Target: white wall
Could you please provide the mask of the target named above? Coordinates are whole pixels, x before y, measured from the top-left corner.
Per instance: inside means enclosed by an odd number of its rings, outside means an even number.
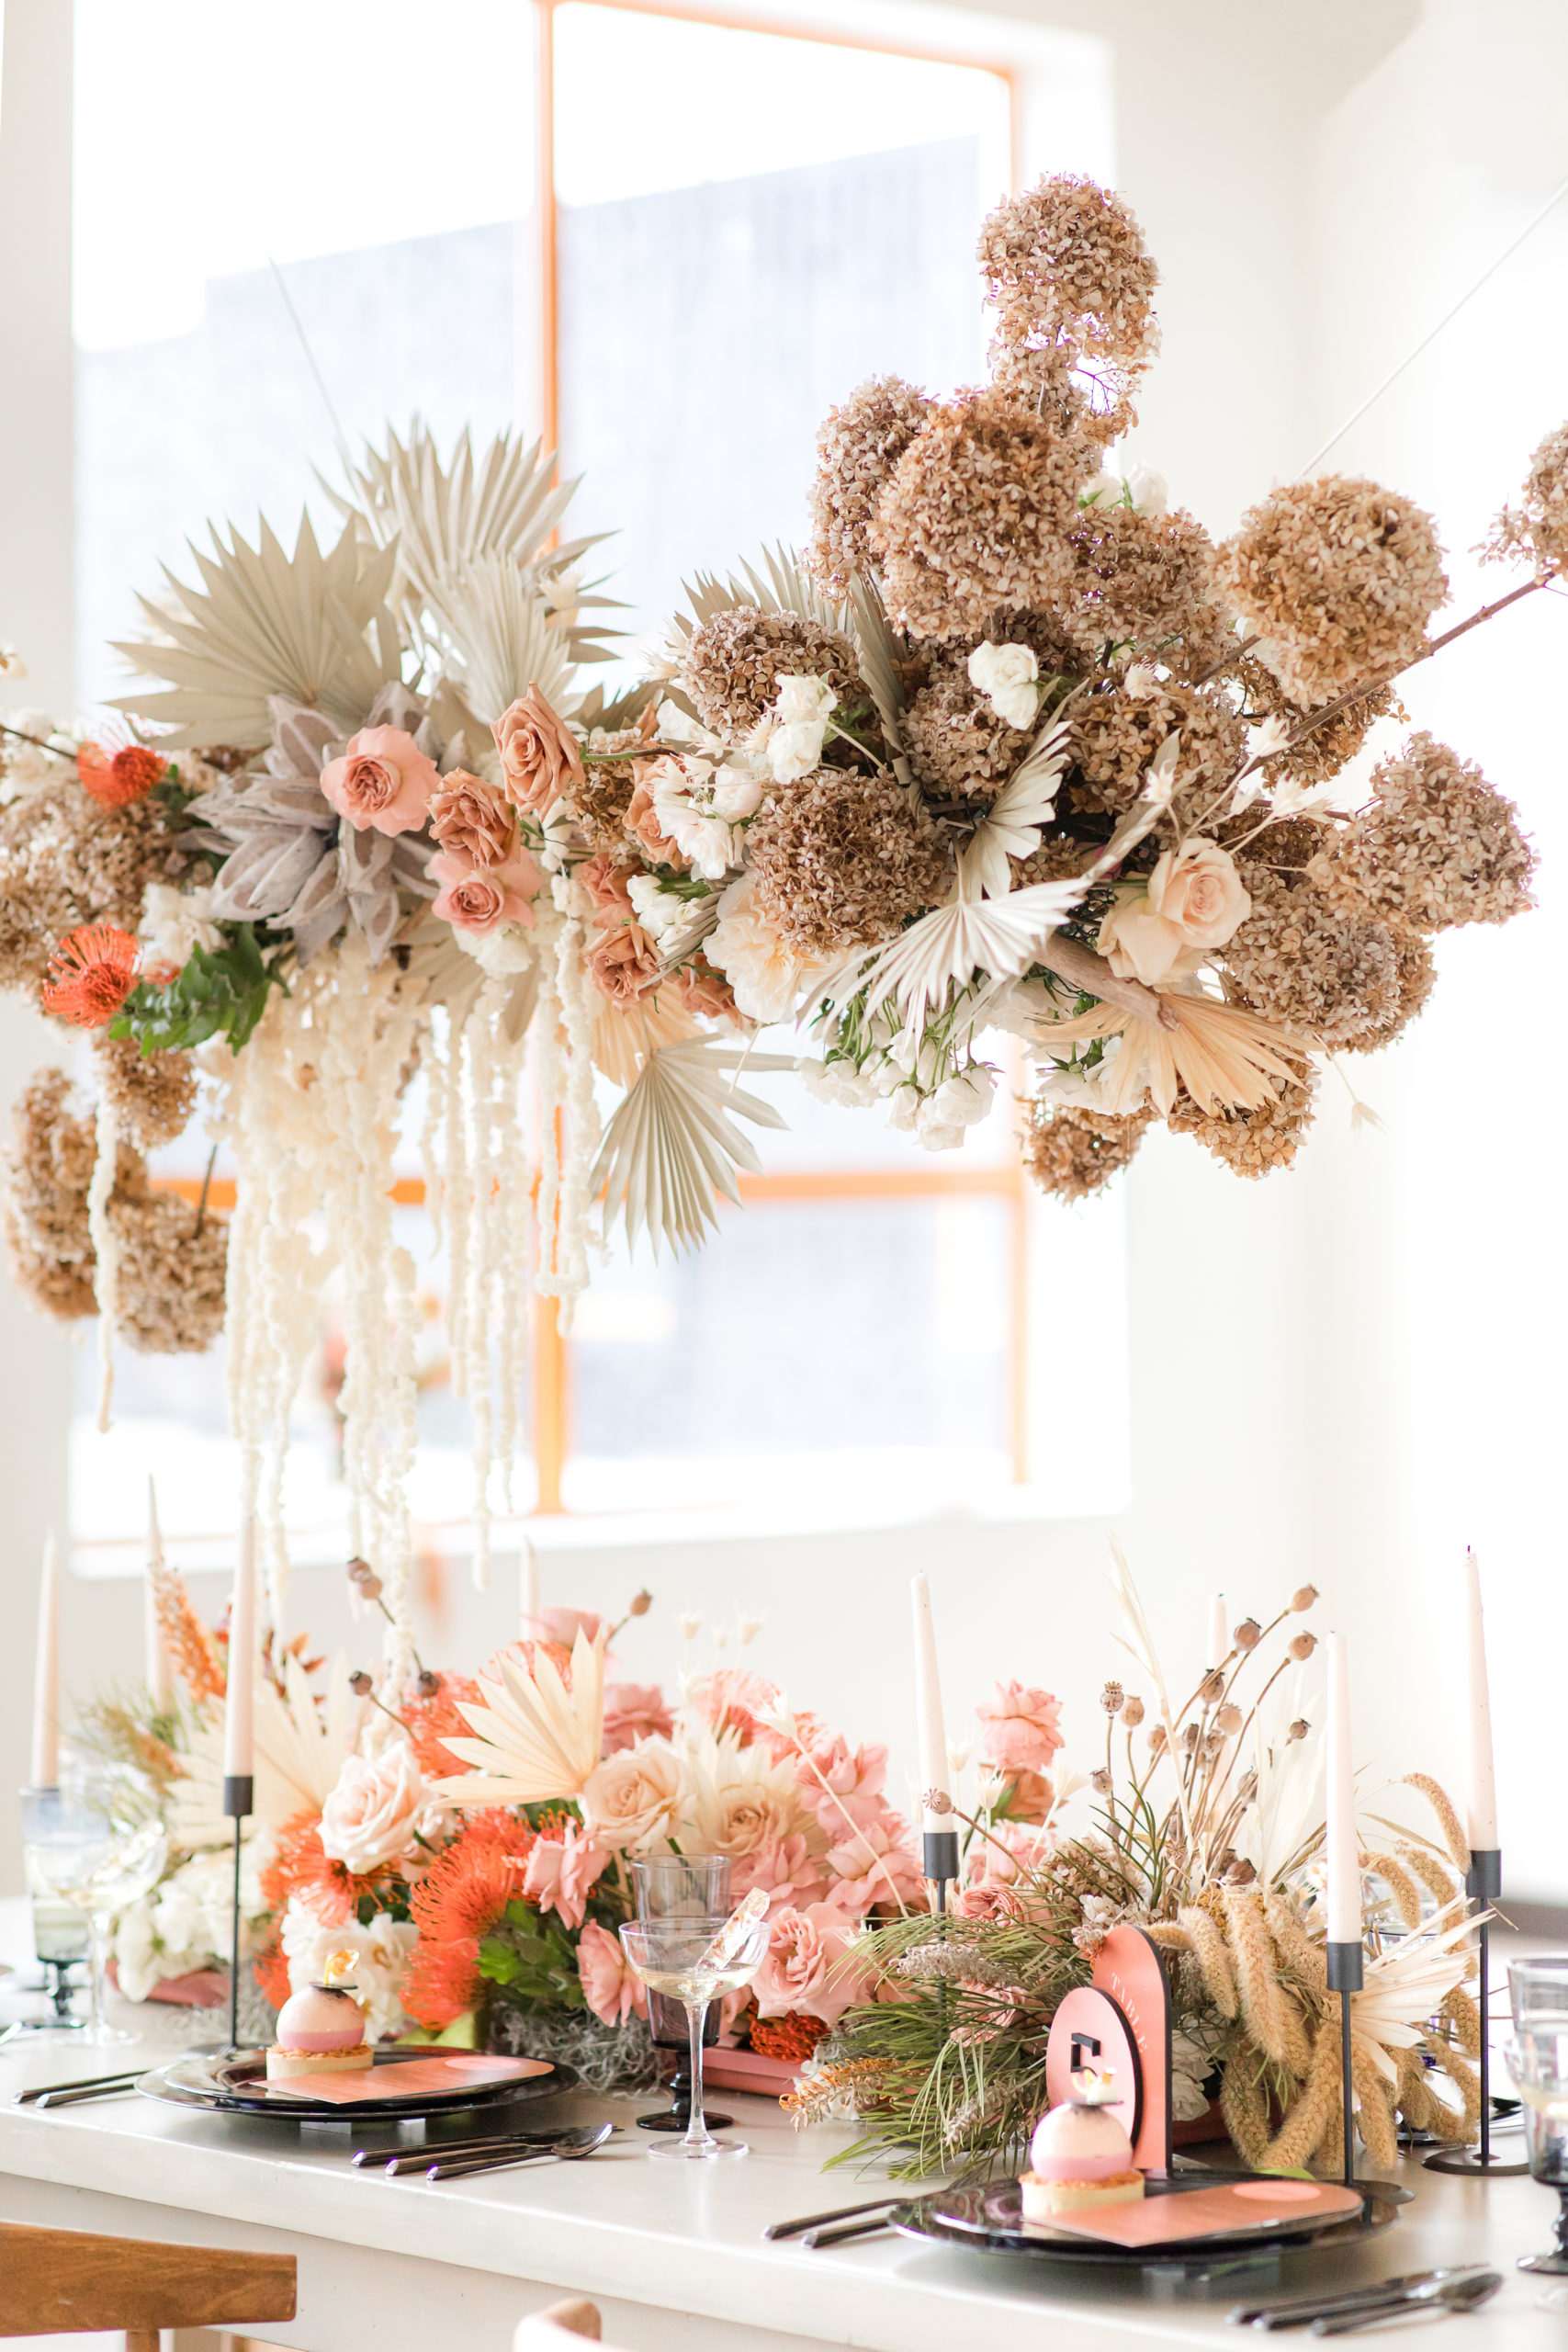
[[[1120,1528],[1179,1675],[1198,1664],[1207,1593],[1262,1613],[1310,1574],[1355,1640],[1367,1752],[1452,1774],[1462,1731],[1443,1586],[1467,1535],[1483,1543],[1501,1596],[1494,1640],[1511,1883],[1519,1893],[1568,1895],[1568,1860],[1537,1778],[1544,1753],[1551,1645],[1565,1638],[1549,1496],[1557,1371],[1547,1340],[1562,1290],[1545,1173],[1560,1145],[1546,1071],[1523,1067],[1527,1043],[1550,1065],[1543,915],[1530,926],[1445,943],[1446,995],[1411,1040],[1362,1076],[1391,1132],[1352,1141],[1331,1093],[1300,1170],[1254,1187],[1164,1134],[1147,1144],[1129,1182],[1133,1498]],[[1223,529],[1363,393],[1555,175],[1547,99],[1565,29],[1554,12],[1359,1],[1263,11],[1247,0],[1065,0],[1010,10],[1029,58],[1026,169],[1087,162],[1072,96],[1093,60],[1039,42],[1042,25],[1111,40],[1120,179],[1164,267],[1165,356],[1147,397],[1138,447],[1213,528]],[[907,1576],[931,1570],[954,1724],[998,1673],[1048,1683],[1087,1741],[1098,1684],[1115,1665],[1102,1587],[1103,1527],[1061,1521],[930,1526],[854,1536],[546,1552],[547,1596],[615,1608],[647,1580],[659,1608],[622,1643],[622,1671],[636,1679],[675,1669],[677,1611],[768,1616],[747,1661],[779,1676],[797,1704],[908,1750]],[[1556,412],[1545,385],[1564,382],[1553,311],[1568,220],[1505,293],[1341,454],[1433,503],[1462,546]],[[1525,800],[1550,854],[1559,723],[1542,694],[1562,613],[1512,620],[1505,699],[1490,647],[1409,695],[1420,716],[1451,707],[1455,740]],[[48,1389],[11,1402],[0,1452],[19,1519],[4,1554],[10,1623],[25,1628],[47,1476],[57,1483],[62,1411]],[[79,1685],[136,1653],[138,1601],[130,1587],[75,1588],[67,1652]],[[501,1577],[484,1600],[454,1590],[446,1624],[426,1630],[435,1661],[470,1663],[510,1629],[511,1598]],[[1102,1410],[1066,1316],[1046,1341],[1065,1419]],[[300,1578],[298,1621],[364,1655],[370,1631],[348,1624],[334,1579]],[[20,1690],[19,1645],[7,1645],[1,1738]],[[1477,1109],[1457,1124],[1444,1107],[1461,1071]],[[971,10],[973,46],[996,51],[998,36]],[[964,12],[931,9],[933,46]],[[24,617],[0,602],[0,634],[23,635]],[[45,1361],[29,1325],[25,1381]],[[69,13],[16,0],[40,21]]]

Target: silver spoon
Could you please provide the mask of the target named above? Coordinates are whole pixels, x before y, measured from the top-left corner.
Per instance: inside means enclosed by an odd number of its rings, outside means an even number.
[[[1419,2289],[1381,2304],[1365,2305],[1357,2311],[1314,2321],[1310,2331],[1315,2337],[1345,2335],[1411,2311],[1430,2311],[1436,2307],[1461,2312],[1476,2308],[1498,2290],[1503,2283],[1500,2272],[1485,2271],[1469,2278],[1438,2283],[1428,2289]]]
[[[570,2139],[544,2149],[523,2150],[513,2154],[459,2156],[431,2164],[422,2176],[428,2181],[461,2178],[495,2170],[542,2162],[580,2160],[592,2154],[613,2136],[615,2125],[607,2121],[596,2127],[585,2127]]]

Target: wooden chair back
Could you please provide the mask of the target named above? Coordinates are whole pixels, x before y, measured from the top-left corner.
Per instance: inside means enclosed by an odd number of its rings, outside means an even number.
[[[124,2332],[128,2352],[157,2352],[160,2330],[178,2328],[243,2331],[256,2323],[293,2319],[297,2310],[295,2257],[130,2239],[22,2224],[0,2223],[0,2337],[61,2333]]]
[[[530,2315],[519,2324],[514,2335],[513,2352],[571,2352],[571,2347],[585,2339],[597,2344],[602,2340],[602,2319],[596,2306],[585,2298],[559,2302]]]

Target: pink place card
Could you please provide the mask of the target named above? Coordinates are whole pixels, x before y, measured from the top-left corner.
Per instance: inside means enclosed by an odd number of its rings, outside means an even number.
[[[1332,2183],[1262,2179],[1150,2198],[1133,2203],[1060,2214],[1028,2228],[1064,2233],[1131,2250],[1283,2229],[1309,2230],[1359,2216],[1364,2208],[1361,2195]]]
[[[555,2070],[548,2062],[452,2052],[357,2072],[320,2075],[255,2085],[272,2098],[299,2098],[318,2104],[361,2105],[381,2099],[401,2101],[412,2098],[438,2097],[511,2081],[524,2081]]]

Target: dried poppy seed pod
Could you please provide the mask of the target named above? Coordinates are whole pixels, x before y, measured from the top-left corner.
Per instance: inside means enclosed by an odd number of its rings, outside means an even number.
[[[362,1698],[371,1695],[373,1689],[373,1677],[367,1672],[361,1669],[352,1674],[349,1679],[349,1687],[355,1696]]]
[[[1190,1754],[1197,1748],[1201,1736],[1200,1726],[1195,1723],[1190,1723],[1184,1726],[1180,1736],[1180,1743],[1184,1750]]]
[[[1310,1633],[1304,1633],[1293,1637],[1289,1645],[1289,1655],[1298,1660],[1304,1660],[1312,1656],[1317,1645],[1317,1637]]]
[[[1240,1886],[1249,1884],[1256,1879],[1257,1873],[1255,1866],[1250,1860],[1239,1857],[1232,1860],[1224,1874],[1226,1884]]]
[[[1095,1792],[1100,1795],[1110,1795],[1112,1786],[1112,1780],[1111,1772],[1103,1767],[1100,1767],[1090,1776],[1090,1784]]]
[[[628,1605],[627,1613],[630,1618],[639,1618],[647,1613],[651,1607],[653,1596],[646,1588],[639,1590]]]
[[[1122,1686],[1114,1680],[1109,1680],[1104,1686],[1101,1692],[1100,1703],[1108,1715],[1116,1715],[1122,1708],[1125,1695]]]
[[[1300,1588],[1292,1596],[1290,1605],[1292,1611],[1300,1613],[1304,1613],[1314,1606],[1319,1596],[1316,1588],[1309,1583]]]
[[[1148,1734],[1148,1743],[1151,1752],[1156,1756],[1165,1751],[1168,1744],[1166,1727],[1162,1722],[1156,1722],[1151,1727]]]
[[[350,1559],[346,1566],[346,1574],[352,1582],[360,1583],[373,1574],[368,1562],[358,1556]]]
[[[954,1813],[955,1809],[952,1798],[945,1792],[932,1789],[922,1792],[921,1802],[924,1809],[942,1816]]]
[[[1237,1785],[1236,1794],[1244,1804],[1251,1803],[1256,1797],[1258,1791],[1258,1776],[1256,1770],[1249,1770],[1241,1778]]]
[[[1256,1619],[1249,1617],[1235,1627],[1233,1639],[1235,1648],[1247,1653],[1255,1648],[1262,1637],[1262,1627]]]
[[[1223,1672],[1216,1670],[1206,1678],[1199,1692],[1200,1701],[1206,1706],[1215,1705],[1223,1699],[1224,1690],[1224,1678]]]
[[[1215,1717],[1215,1727],[1222,1735],[1233,1735],[1240,1730],[1243,1719],[1240,1708],[1231,1702],[1220,1706]]]
[[[1293,1720],[1288,1727],[1287,1739],[1292,1742],[1303,1740],[1308,1736],[1310,1729],[1310,1723],[1305,1718],[1298,1718]]]
[[[1224,1734],[1217,1728],[1212,1728],[1202,1736],[1201,1752],[1203,1758],[1211,1761],[1222,1755],[1224,1746]]]
[[[1145,1716],[1145,1705],[1143,1701],[1135,1695],[1126,1699],[1122,1709],[1122,1721],[1130,1729],[1134,1729],[1142,1724]]]
[[[442,1688],[443,1679],[439,1673],[432,1669],[423,1668],[416,1679],[415,1689],[418,1695],[423,1698],[435,1697]]]

